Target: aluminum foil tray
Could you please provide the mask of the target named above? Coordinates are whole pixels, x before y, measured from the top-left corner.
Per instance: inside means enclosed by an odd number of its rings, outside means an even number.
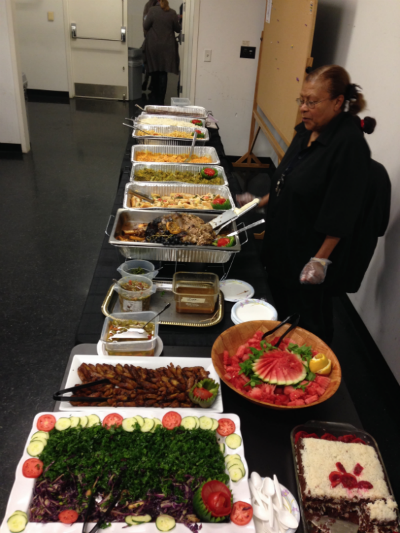
[[[134,129],[132,135],[137,144],[156,145],[192,145],[192,138],[185,138],[162,136],[146,136],[140,135],[140,132],[136,129]],[[170,132],[178,131],[192,134],[194,130],[192,127],[172,126],[140,125],[140,129],[144,131],[154,131],[161,134],[172,133]],[[207,128],[197,128],[206,137],[196,140],[196,145],[204,145],[209,139],[209,133]]]
[[[150,184],[163,183],[169,183],[167,184],[177,183],[185,185],[184,182],[156,182],[150,181],[148,182],[135,180],[135,173],[140,170],[147,168],[168,172],[180,171],[199,172],[203,168],[210,165],[206,165],[200,166],[196,164],[168,163],[134,163],[131,170],[130,181],[139,184],[152,183]],[[212,166],[219,171],[219,177],[223,178],[224,184],[225,186],[229,186],[227,177],[224,168],[221,166]],[[193,184],[187,183],[186,185],[191,185]],[[210,184],[210,186],[218,186]]]
[[[194,118],[207,118],[207,113],[204,107],[196,106],[169,106],[151,105],[147,105],[144,109],[146,113],[154,115],[154,114],[161,115],[170,115],[179,117],[184,116]]]
[[[142,145],[132,145],[131,160],[133,162],[146,163],[137,160],[136,156],[137,152],[147,151],[155,153],[176,155],[185,154],[189,155],[189,150],[188,146],[155,145],[146,145],[145,147]],[[193,154],[199,157],[210,156],[211,158],[211,163],[203,164],[205,163],[190,163],[193,165],[198,165],[209,166],[210,164],[215,165],[219,165],[220,161],[217,153],[214,147],[202,146],[195,146]],[[180,164],[178,163],[162,163],[167,165],[176,164]]]
[[[193,117],[180,116],[151,114],[142,112],[139,116],[135,117],[134,123],[140,126],[141,121],[147,118],[154,118],[178,120],[180,121],[187,122],[189,126],[187,127],[195,128],[199,127],[191,123]],[[205,127],[205,119],[196,118],[202,122],[201,127]]]
[[[236,244],[229,248],[218,248],[214,246],[186,246],[182,245],[172,246],[167,246],[157,243],[122,241],[116,238],[120,232],[123,225],[128,226],[133,223],[147,223],[164,214],[172,213],[174,211],[168,210],[158,210],[157,212],[141,209],[119,209],[116,214],[114,224],[110,234],[109,243],[119,248],[122,255],[126,258],[167,261],[210,263],[226,263],[232,256],[232,254],[240,252],[241,248],[239,238],[236,238]],[[215,218],[215,213],[187,210],[186,212],[197,215],[206,222]],[[238,230],[235,221],[224,228],[224,232],[228,233]]]
[[[130,190],[134,189],[149,196],[153,194],[166,195],[177,192],[184,193],[202,195],[209,193],[218,194],[230,201],[232,208],[235,207],[229,188],[225,186],[198,184],[187,184],[175,182],[129,182],[126,186],[124,195],[123,208],[132,209],[130,203],[131,195]],[[206,213],[212,213],[217,215],[225,210],[216,210],[212,209],[204,210],[197,210],[192,207],[189,210]],[[158,207],[139,208],[134,209],[143,209],[151,211],[157,211],[163,208]],[[175,208],[167,207],[169,208],[167,209],[175,212],[185,210],[183,207]]]

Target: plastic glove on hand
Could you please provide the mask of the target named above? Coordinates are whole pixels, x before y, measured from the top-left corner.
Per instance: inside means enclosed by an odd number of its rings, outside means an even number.
[[[328,267],[332,263],[328,259],[318,258],[311,258],[309,262],[305,265],[300,275],[300,284],[306,284],[317,285],[323,283],[325,279]]]
[[[250,193],[246,192],[245,193],[238,195],[236,195],[236,199],[240,207],[241,207],[252,201],[255,197],[255,196]]]

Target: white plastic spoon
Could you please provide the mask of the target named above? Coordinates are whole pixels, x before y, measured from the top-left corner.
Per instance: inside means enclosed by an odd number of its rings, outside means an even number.
[[[285,529],[292,528],[297,528],[298,526],[298,522],[297,520],[292,514],[282,507],[281,509],[276,508],[274,505],[274,509],[276,512],[278,520],[282,525]]]
[[[254,486],[257,490],[260,490],[263,484],[263,481],[260,475],[256,472],[252,472],[250,478]]]
[[[267,521],[268,521],[268,514],[263,507],[261,507],[258,505],[254,504],[253,507],[253,512],[254,516],[255,516],[264,522]]]
[[[262,489],[264,493],[268,500],[268,506],[270,527],[274,530],[274,512],[273,508],[272,497],[275,493],[275,488],[274,483],[271,478],[267,477],[264,480]]]
[[[267,517],[262,519],[267,520],[268,520],[268,516],[266,512],[264,511],[264,507],[259,494],[258,490],[255,486],[252,480],[253,479],[249,479],[249,484],[250,490],[259,507],[260,507],[265,514],[266,516]]]
[[[277,506],[280,510],[282,507],[282,498],[280,485],[278,479],[276,475],[274,475],[273,478],[275,487],[275,491],[277,502],[278,502]]]

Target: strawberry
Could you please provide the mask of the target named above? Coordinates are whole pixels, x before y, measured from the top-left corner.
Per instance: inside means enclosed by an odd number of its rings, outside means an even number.
[[[322,438],[320,439],[325,440],[331,441],[335,441],[339,440],[335,436],[328,433],[326,433],[320,437]]]
[[[353,474],[347,473],[343,474],[342,473],[341,481],[344,487],[351,489],[352,489],[358,486],[358,483],[356,478]]]
[[[336,464],[337,469],[344,474],[347,473],[347,472],[342,463],[338,462]]]
[[[298,442],[300,438],[304,438],[308,436],[308,433],[305,431],[300,431],[296,433],[295,438],[295,443],[297,443]]]
[[[354,468],[353,473],[357,476],[359,476],[364,468],[363,468],[358,462]]]
[[[361,443],[365,445],[366,445],[366,442],[360,438],[355,438],[350,442],[355,443]]]
[[[359,481],[357,484],[357,488],[362,489],[369,489],[373,488],[373,486],[370,482],[366,481]]]
[[[339,472],[334,471],[329,474],[329,479],[331,482],[331,487],[333,488],[340,484],[342,479],[342,474]]]
[[[338,441],[348,443],[353,442],[356,437],[353,435],[346,435],[338,437]]]

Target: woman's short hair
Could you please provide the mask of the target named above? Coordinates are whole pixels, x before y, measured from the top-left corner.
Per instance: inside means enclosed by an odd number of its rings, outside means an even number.
[[[168,0],[160,0],[160,7],[165,11],[169,11],[170,9],[170,8]]]
[[[366,102],[363,95],[360,91],[361,87],[350,82],[350,77],[348,73],[343,67],[336,65],[328,65],[317,68],[306,76],[305,80],[306,82],[315,81],[325,82],[329,85],[327,89],[330,94],[331,98],[335,98],[343,94],[345,99],[344,107],[348,101],[348,110],[351,115],[356,115],[362,111],[366,106]]]

